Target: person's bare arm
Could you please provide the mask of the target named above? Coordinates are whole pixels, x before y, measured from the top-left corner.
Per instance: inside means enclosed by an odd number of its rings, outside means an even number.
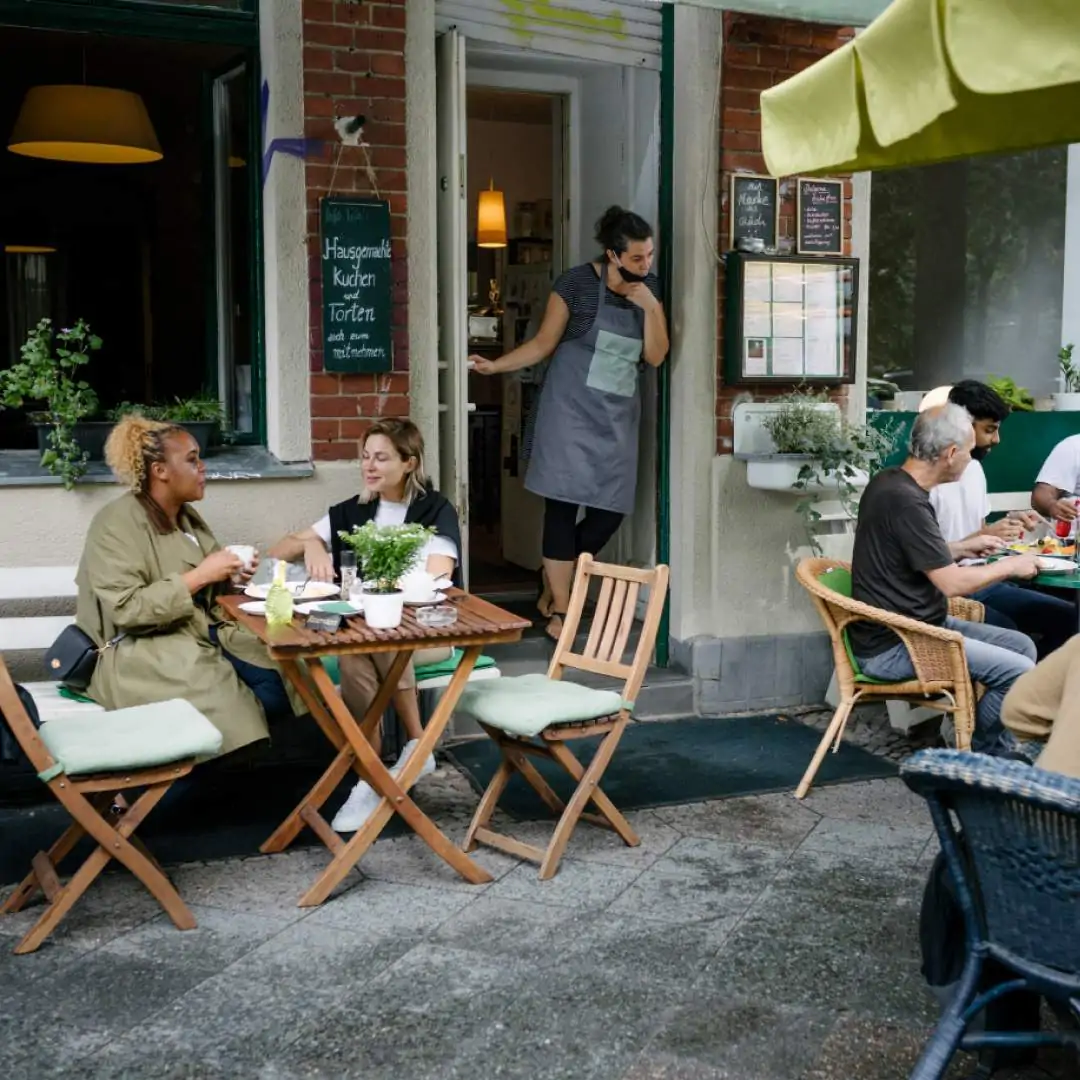
[[[985,566],[961,566],[954,564],[937,570],[927,571],[928,579],[947,597],[960,597],[969,595],[989,586],[1011,578],[1028,579],[1035,577],[1038,572],[1038,564],[1035,556],[1021,555],[1005,558]]]
[[[485,375],[507,373],[533,366],[552,354],[562,338],[570,318],[569,309],[561,296],[553,291],[549,297],[542,322],[536,335],[512,351],[493,361],[474,355],[469,358],[476,372]]]
[[[1043,515],[1055,520],[1072,521],[1077,517],[1078,513],[1074,498],[1070,496],[1068,492],[1053,485],[1044,483],[1036,483],[1032,492],[1031,503],[1034,510]]]
[[[437,578],[444,577],[452,577],[456,564],[456,560],[448,555],[433,554],[428,557],[426,561],[426,568],[427,572]]]
[[[648,286],[642,283],[633,283],[626,286],[622,294],[645,312],[643,351],[642,355],[649,364],[656,367],[663,363],[669,348],[669,341],[666,320],[662,305]]]
[[[291,562],[303,558],[307,572],[312,579],[318,581],[332,581],[334,576],[333,564],[324,542],[312,527],[297,532],[288,534],[270,548],[268,554],[272,557]]]
[[[1002,551],[1005,546],[1004,541],[999,537],[982,533],[977,533],[961,540],[948,542],[948,547],[953,558],[958,561],[965,558],[979,558]]]

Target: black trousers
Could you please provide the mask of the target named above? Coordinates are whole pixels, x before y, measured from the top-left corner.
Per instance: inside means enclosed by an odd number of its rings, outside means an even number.
[[[575,561],[580,554],[587,552],[594,555],[602,549],[618,529],[624,515],[611,511],[588,507],[582,520],[577,521],[579,507],[575,504],[547,498],[545,502],[545,510],[542,543],[543,558],[559,561]]]

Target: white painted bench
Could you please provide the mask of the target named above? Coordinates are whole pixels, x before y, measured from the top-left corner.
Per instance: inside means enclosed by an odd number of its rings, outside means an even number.
[[[59,567],[0,568],[0,603],[6,603],[60,598],[73,600],[78,593],[75,582],[76,566]],[[71,615],[53,616],[16,616],[0,617],[0,652],[48,650],[64,628],[74,622]],[[42,722],[74,713],[85,714],[105,711],[95,703],[74,701],[60,695],[60,683],[44,681],[23,684],[33,697]]]

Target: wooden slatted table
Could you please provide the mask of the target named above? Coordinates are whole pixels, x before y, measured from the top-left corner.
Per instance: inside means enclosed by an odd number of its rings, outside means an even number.
[[[270,630],[264,618],[239,610],[244,596],[225,596],[219,601],[230,616],[253,631],[267,645],[268,652],[297,691],[324,734],[337,750],[334,760],[306,796],[259,849],[266,854],[284,851],[308,825],[334,857],[298,903],[303,907],[320,905],[356,864],[396,812],[442,858],[471,883],[492,881],[489,874],[449,841],[408,795],[449,721],[476,662],[485,646],[518,641],[531,623],[469,594],[451,589],[447,601],[457,609],[458,621],[446,627],[427,627],[417,621],[413,610],[406,608],[401,626],[391,631],[371,630],[362,617],[351,617],[333,634],[306,631],[302,617],[295,618],[291,627]],[[399,775],[394,777],[376,754],[371,740],[412,654],[419,649],[445,646],[463,648],[464,654],[425,729],[422,738]],[[359,721],[351,714],[321,661],[322,656],[394,652],[396,656],[364,717]],[[347,840],[335,833],[319,811],[350,769],[366,780],[383,799],[363,827]]]

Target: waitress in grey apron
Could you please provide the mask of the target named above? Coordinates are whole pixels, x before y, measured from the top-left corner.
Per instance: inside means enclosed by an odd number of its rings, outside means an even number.
[[[605,250],[601,258],[568,271],[556,281],[537,336],[495,361],[470,356],[471,367],[480,374],[497,374],[523,369],[551,357],[537,411],[525,487],[546,500],[542,551],[546,589],[539,608],[549,619],[548,634],[557,638],[568,604],[575,560],[582,552],[599,553],[635,505],[641,397],[641,364],[662,364],[668,349],[668,335],[656,276],[650,272],[654,249],[651,226],[636,214],[612,206],[598,222],[596,238]]]

